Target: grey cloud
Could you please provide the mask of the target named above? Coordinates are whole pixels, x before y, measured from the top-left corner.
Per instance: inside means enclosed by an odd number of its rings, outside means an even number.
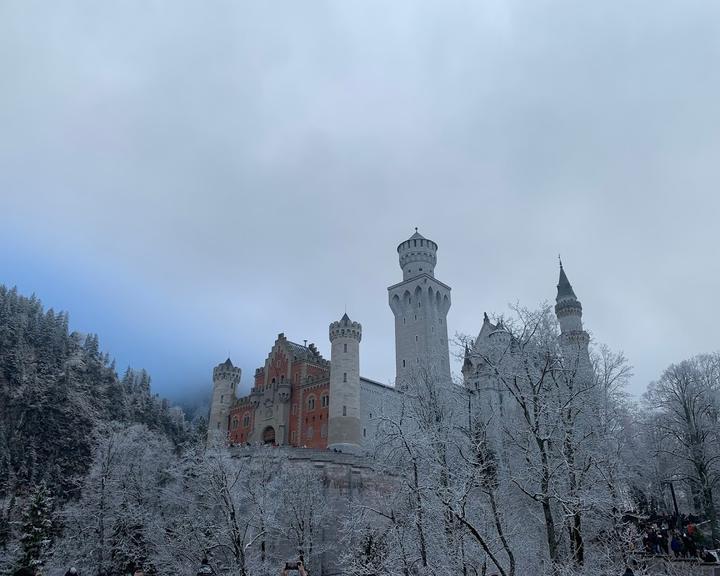
[[[275,333],[283,330],[293,339],[313,338],[325,349],[327,324],[347,310],[364,325],[363,372],[382,381],[393,377],[393,335],[385,288],[400,278],[394,247],[417,227],[440,244],[437,276],[455,289],[449,329],[474,334],[484,310],[502,313],[515,300],[531,305],[554,298],[557,253],[562,251],[569,275],[584,306],[587,325],[598,339],[626,352],[636,367],[636,393],[668,363],[698,351],[718,350],[713,305],[720,283],[715,264],[719,104],[720,6],[711,2],[320,2],[22,2],[0,3],[0,193],[5,212],[22,234],[34,237],[50,253],[79,252],[83,261],[102,260],[162,297],[164,311],[146,315],[146,323],[183,313],[188,321],[187,348],[197,347],[196,359],[186,354],[182,361],[199,373],[214,351],[219,361],[229,348],[242,356],[246,373],[261,363]],[[124,305],[132,306],[132,290],[125,292]]]

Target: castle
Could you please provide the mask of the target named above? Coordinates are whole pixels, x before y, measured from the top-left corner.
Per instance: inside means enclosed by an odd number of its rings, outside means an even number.
[[[419,369],[431,370],[433,381],[437,386],[452,386],[446,318],[451,304],[450,287],[436,279],[434,272],[437,259],[437,244],[418,233],[416,228],[416,233],[396,247],[404,279],[388,288],[389,305],[395,317],[396,372],[395,388],[360,376],[360,347],[363,326],[346,315],[329,325],[331,360],[324,359],[314,345],[300,345],[279,334],[263,366],[255,371],[254,384],[249,395],[238,397],[236,391],[241,378],[241,370],[228,359],[213,369],[213,392],[209,421],[209,437],[220,436],[233,444],[267,444],[333,450],[357,455],[373,442],[379,416],[391,413],[400,402],[404,383],[417,375]],[[560,324],[562,342],[577,351],[588,361],[589,336],[582,327],[582,308],[561,264],[555,311]],[[464,390],[479,391],[486,376],[481,359],[486,348],[509,337],[500,321],[493,325],[486,314],[479,334],[466,353],[462,370]],[[485,397],[486,403],[501,402],[501,398]]]

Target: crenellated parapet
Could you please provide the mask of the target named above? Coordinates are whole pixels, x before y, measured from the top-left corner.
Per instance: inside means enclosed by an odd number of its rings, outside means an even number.
[[[417,232],[417,227],[415,234],[405,241],[399,244],[397,249],[400,265],[403,271],[403,279],[407,280],[415,276],[426,274],[434,277],[434,270],[437,260],[437,244],[431,240],[425,238]]]
[[[241,368],[233,366],[229,358],[225,362],[218,364],[213,370],[213,381],[217,381],[221,380],[229,382],[235,387],[241,381]]]
[[[329,329],[329,337],[331,342],[338,338],[351,338],[360,342],[362,337],[362,327],[360,323],[350,320],[346,313],[340,321],[336,321],[330,324]]]

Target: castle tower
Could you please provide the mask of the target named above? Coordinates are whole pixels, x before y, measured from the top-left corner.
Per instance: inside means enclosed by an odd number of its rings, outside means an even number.
[[[329,393],[328,436],[328,448],[345,452],[358,452],[361,444],[360,399],[359,346],[362,335],[362,326],[357,322],[352,322],[346,313],[341,320],[331,323],[329,329],[329,336],[331,344],[331,359]]]
[[[582,318],[582,305],[576,296],[564,270],[562,263],[560,261],[560,269],[555,310],[561,329],[561,343],[568,361],[580,362],[584,368],[590,367],[589,348],[589,334],[583,329]]]
[[[437,244],[419,234],[416,229],[415,234],[398,246],[399,263],[403,273],[403,281],[388,288],[390,306],[395,316],[396,366],[396,386],[403,386],[420,373],[429,374],[436,382],[445,383],[451,382],[446,318],[450,307],[450,287],[437,280],[434,275],[436,260]]]
[[[235,402],[236,398],[236,390],[241,378],[241,369],[238,367],[234,367],[229,357],[226,361],[220,364],[213,369],[213,391],[208,424],[208,442],[214,437],[219,436],[224,439],[227,435],[228,431],[228,418],[230,409]]]

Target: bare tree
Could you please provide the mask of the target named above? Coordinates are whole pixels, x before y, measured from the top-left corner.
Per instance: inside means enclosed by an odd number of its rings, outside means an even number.
[[[651,384],[645,397],[650,408],[656,412],[655,424],[664,436],[656,453],[669,455],[674,463],[670,479],[685,481],[698,494],[702,510],[709,522],[713,542],[719,542],[716,507],[714,501],[713,492],[720,477],[720,451],[718,442],[720,429],[718,418],[719,412],[718,397],[720,393],[720,354],[698,356],[667,368],[659,380]]]

